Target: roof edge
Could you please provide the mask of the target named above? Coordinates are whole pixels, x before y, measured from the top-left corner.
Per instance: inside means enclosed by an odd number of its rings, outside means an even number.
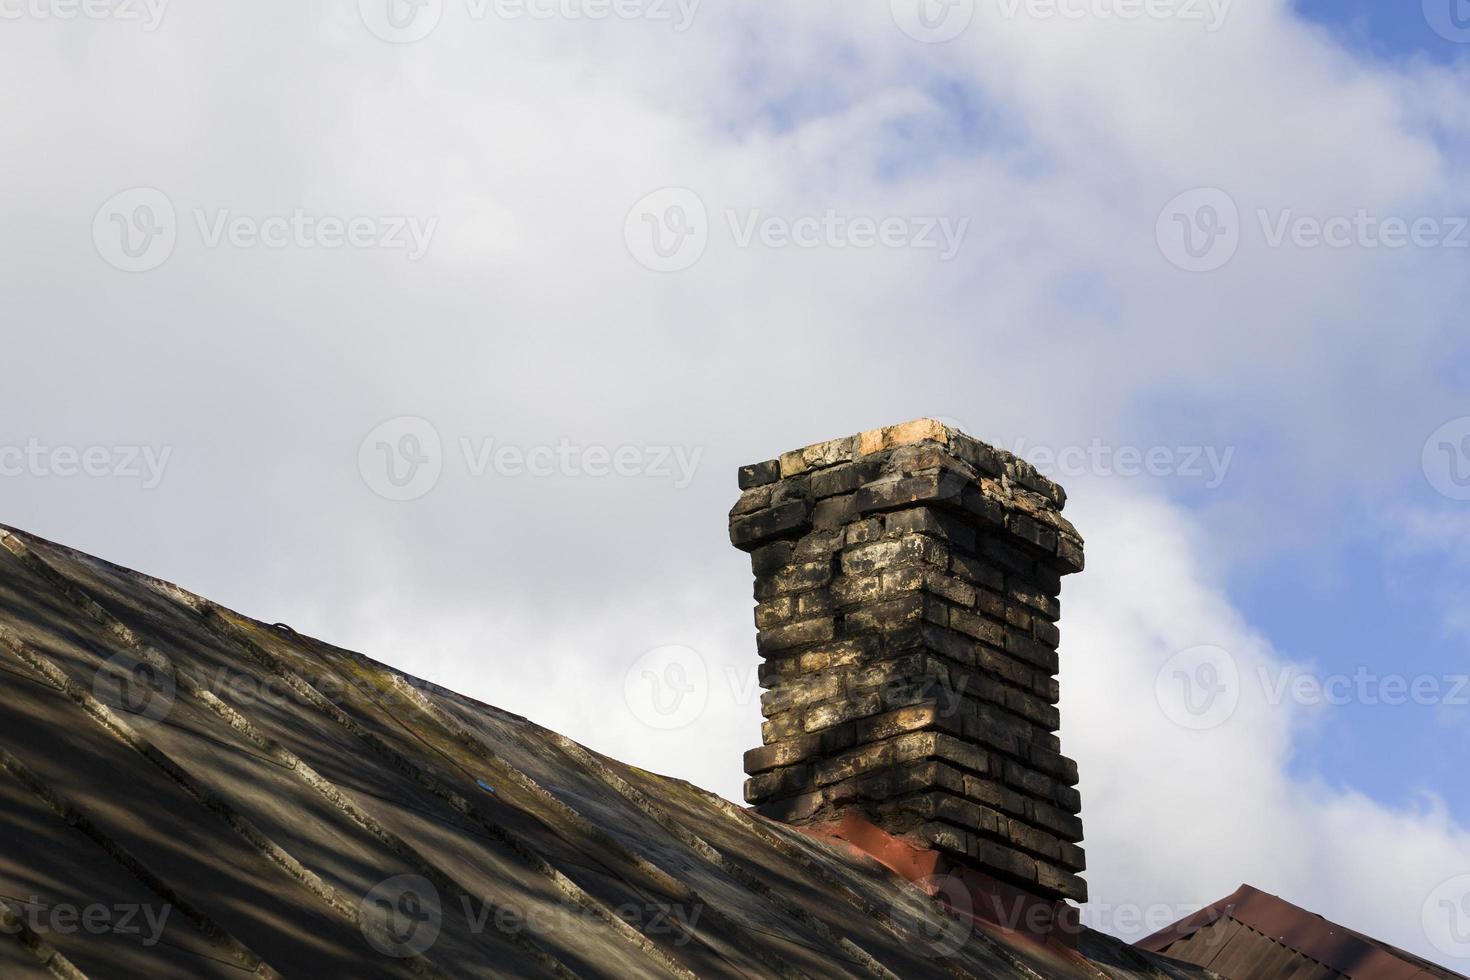
[[[1174,942],[1187,938],[1224,917],[1232,918],[1251,929],[1347,977],[1401,978],[1432,977],[1427,962],[1414,955],[1365,937],[1360,933],[1276,896],[1244,884],[1237,891],[1208,907],[1135,943],[1137,948],[1160,954]]]

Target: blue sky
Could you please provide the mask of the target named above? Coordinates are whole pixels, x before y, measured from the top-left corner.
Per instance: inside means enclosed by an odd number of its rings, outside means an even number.
[[[1295,0],[1297,9],[1303,17],[1328,27],[1342,43],[1376,56],[1394,58],[1421,56],[1443,61],[1451,61],[1463,57],[1463,46],[1436,34],[1423,15],[1417,0]],[[1441,0],[1446,9],[1463,0]],[[1465,21],[1470,24],[1470,6],[1464,12]]]

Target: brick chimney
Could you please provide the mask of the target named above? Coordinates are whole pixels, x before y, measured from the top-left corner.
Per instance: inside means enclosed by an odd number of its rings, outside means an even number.
[[[1076,763],[1060,755],[1057,670],[1060,578],[1083,568],[1082,540],[1061,513],[1066,494],[1027,463],[935,421],[925,419],[802,448],[740,470],[742,495],[730,514],[730,539],[753,558],[765,745],[745,755],[747,800],[766,816],[797,825],[826,825],[855,813],[890,834],[1045,899],[1086,900]]]

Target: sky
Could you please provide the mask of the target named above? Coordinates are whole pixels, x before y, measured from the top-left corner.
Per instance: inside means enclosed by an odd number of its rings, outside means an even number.
[[[725,537],[737,466],[823,439],[928,415],[1029,458],[1069,489],[1068,514],[1088,541],[1088,569],[1064,585],[1062,745],[1080,763],[1094,924],[1133,939],[1247,883],[1470,973],[1470,614],[1470,354],[1464,312],[1470,299],[1470,5],[1460,0],[1152,0],[907,0],[760,5],[631,0],[586,6],[554,0],[268,0],[235,8],[150,0],[0,2],[0,222],[5,384],[0,387],[0,520],[183,585],[252,615],[339,643],[528,717],[612,755],[740,799],[742,753],[761,737],[748,560]],[[642,669],[673,657],[695,670],[701,694],[674,727],[643,700]]]

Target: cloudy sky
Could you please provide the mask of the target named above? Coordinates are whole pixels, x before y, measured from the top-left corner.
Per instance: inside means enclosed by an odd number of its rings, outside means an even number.
[[[339,0],[218,5],[172,0],[0,0],[0,220],[5,383],[0,388],[0,520],[169,579],[261,618],[337,641],[565,732],[592,747],[739,799],[742,751],[760,741],[749,565],[724,534],[737,465],[873,426],[933,415],[1032,459],[1068,487],[1090,565],[1063,593],[1063,746],[1081,762],[1095,924],[1133,937],[1248,883],[1445,962],[1470,970],[1470,556],[1470,278],[1470,9],[1460,0],[871,0],[752,5],[666,0]],[[640,664],[670,645],[703,671],[701,706],[672,731],[639,697]]]

